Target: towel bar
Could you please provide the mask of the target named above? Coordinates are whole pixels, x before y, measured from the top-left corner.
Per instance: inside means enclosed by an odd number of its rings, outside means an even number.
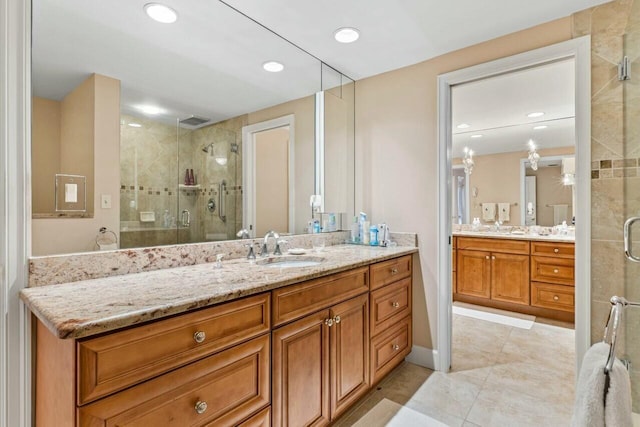
[[[624,297],[614,296],[609,300],[612,306],[605,326],[603,342],[609,344],[610,346],[608,357],[604,370],[605,374],[609,373],[613,367],[615,359],[615,350],[617,333],[620,322],[620,317],[624,309],[629,306],[635,307],[640,306],[640,303],[628,301]],[[625,366],[629,366],[630,362],[626,362]]]

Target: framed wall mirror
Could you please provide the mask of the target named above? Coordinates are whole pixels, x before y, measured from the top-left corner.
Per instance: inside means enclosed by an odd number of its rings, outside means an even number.
[[[253,237],[265,228],[291,234],[304,233],[311,215],[309,196],[316,193],[318,176],[324,176],[324,212],[354,214],[354,85],[352,80],[221,2],[201,0],[175,3],[175,22],[169,23],[153,20],[144,1],[77,2],[69,0],[33,0],[32,141],[32,251],[35,256],[112,249],[235,239],[237,231],[248,226]],[[281,211],[254,210],[261,230],[243,220],[246,201],[243,196],[243,132],[250,127],[289,116],[294,124],[267,138],[260,138],[258,160],[250,166],[261,172],[259,200],[278,200]],[[87,208],[82,212],[55,212],[55,174],[85,176]],[[317,171],[317,144],[326,145],[326,170]],[[325,92],[332,98],[322,111],[317,111],[316,94]],[[322,142],[318,139],[317,115],[325,116]],[[113,233],[99,233],[102,227]]]

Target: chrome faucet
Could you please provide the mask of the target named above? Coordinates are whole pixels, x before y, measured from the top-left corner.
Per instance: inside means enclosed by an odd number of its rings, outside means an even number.
[[[260,255],[264,257],[264,256],[268,256],[268,250],[267,245],[269,237],[273,237],[275,239],[276,243],[276,248],[274,251],[274,255],[280,255],[279,245],[278,244],[279,234],[273,230],[269,230],[266,234],[264,238],[264,240],[262,248]]]
[[[495,231],[498,232],[500,231],[500,227],[502,224],[502,222],[500,221],[496,221],[495,224]]]
[[[189,227],[190,225],[190,213],[187,209],[183,209],[181,213],[181,223],[183,227]]]

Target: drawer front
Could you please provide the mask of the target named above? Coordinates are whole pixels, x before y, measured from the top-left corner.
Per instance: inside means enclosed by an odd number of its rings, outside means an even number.
[[[411,304],[412,300],[411,295],[412,282],[410,278],[407,278],[371,292],[371,303],[370,324],[371,336],[374,336],[390,327],[398,321],[411,313]]]
[[[211,354],[250,338],[269,331],[270,327],[270,297],[269,292],[255,296],[226,303],[199,311],[160,321],[100,337],[78,342],[78,375],[77,400],[79,405],[85,404],[98,398],[133,385]]]
[[[370,362],[371,370],[371,380],[372,384],[377,382],[401,362],[410,353],[412,344],[412,336],[411,317],[408,316],[393,327],[371,340],[371,358]]]
[[[574,285],[575,275],[574,260],[567,258],[557,258],[532,256],[531,259],[531,280],[534,281],[568,285]]]
[[[526,240],[505,239],[483,238],[460,237],[459,235],[457,242],[457,249],[474,250],[494,252],[517,254],[528,255],[530,251],[530,242]]]
[[[572,243],[565,243],[543,242],[539,242],[535,241],[531,243],[531,255],[540,256],[558,257],[565,258],[574,258],[575,252],[575,245]]]
[[[368,266],[329,276],[286,287],[272,291],[273,311],[273,325],[277,326],[320,310],[342,301],[369,291]]]
[[[370,266],[371,278],[371,290],[376,289],[411,275],[412,271],[412,256],[410,255],[405,256],[382,262],[374,264]]]
[[[267,407],[247,420],[237,425],[237,427],[271,427],[271,408]],[[213,423],[207,426],[213,427],[216,425]]]
[[[235,425],[269,404],[270,398],[270,355],[269,335],[267,334],[252,340],[95,402],[79,408],[79,426],[158,426]]]
[[[531,305],[538,307],[570,312],[574,312],[575,304],[574,287],[570,286],[558,285],[545,283],[531,282]]]

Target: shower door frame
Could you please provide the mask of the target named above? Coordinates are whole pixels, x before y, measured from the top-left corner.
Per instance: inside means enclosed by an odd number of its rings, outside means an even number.
[[[451,365],[452,308],[451,255],[451,205],[450,190],[452,133],[451,90],[452,86],[561,60],[575,58],[575,96],[576,180],[577,188],[576,211],[581,213],[576,229],[575,244],[575,339],[576,367],[578,371],[583,357],[591,342],[590,332],[591,318],[590,242],[591,236],[591,83],[591,41],[589,35],[440,75],[438,79],[438,241],[437,275],[438,279],[437,349],[434,353],[434,365],[438,371],[448,372]]]

